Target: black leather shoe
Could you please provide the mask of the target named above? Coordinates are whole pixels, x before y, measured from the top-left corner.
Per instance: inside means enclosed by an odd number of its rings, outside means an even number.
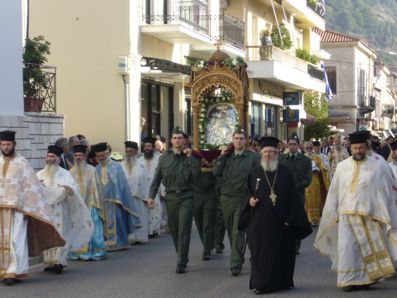
[[[54,269],[55,273],[60,274],[64,271],[63,270],[64,266],[60,264],[56,265],[55,264]]]
[[[355,288],[355,287],[351,285],[352,286],[348,286],[342,287],[342,290],[345,292],[352,292]]]
[[[202,256],[202,260],[205,261],[211,260],[210,259],[210,257],[211,255],[207,253],[204,253]]]
[[[241,271],[239,268],[232,268],[231,271],[232,275],[235,276],[239,276]]]
[[[15,284],[16,282],[16,280],[12,278],[6,278],[3,280],[6,285],[11,286]]]
[[[176,273],[181,274],[186,273],[186,266],[180,265],[178,265],[176,269]]]
[[[55,266],[48,266],[50,267],[45,267],[44,270],[44,272],[54,272],[55,270]]]

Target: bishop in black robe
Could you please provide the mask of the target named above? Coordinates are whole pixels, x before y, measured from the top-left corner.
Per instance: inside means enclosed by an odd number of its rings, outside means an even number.
[[[293,278],[295,263],[295,240],[307,237],[312,231],[310,224],[301,201],[296,190],[293,175],[287,167],[278,164],[275,171],[266,171],[267,179],[262,165],[252,170],[248,178],[248,187],[250,195],[242,206],[239,224],[239,230],[247,230],[248,242],[251,253],[251,266],[250,289],[254,289],[257,294],[267,293],[294,287]],[[258,201],[254,208],[249,205],[250,198],[255,196]],[[271,188],[277,197],[272,202]],[[258,178],[260,179],[257,192],[255,192]]]

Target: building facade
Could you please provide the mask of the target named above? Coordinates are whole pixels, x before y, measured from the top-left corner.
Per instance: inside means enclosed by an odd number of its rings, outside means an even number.
[[[321,37],[321,47],[331,54],[331,59],[325,62],[328,78],[333,95],[332,99],[329,103],[330,123],[338,129],[347,133],[350,133],[358,129],[376,129],[375,120],[377,106],[380,106],[380,101],[379,92],[375,90],[375,62],[377,58],[375,51],[370,48],[358,38],[327,30],[320,33]]]
[[[322,57],[319,34],[311,28],[324,29],[325,23],[321,10],[310,6],[310,2],[305,0],[292,1],[236,0],[158,0],[121,0],[116,3],[90,0],[59,2],[47,0],[37,0],[30,3],[29,22],[31,36],[42,35],[52,44],[49,64],[57,66],[57,112],[65,115],[65,134],[69,136],[79,133],[85,134],[92,143],[108,141],[116,151],[122,151],[125,139],[137,141],[148,135],[161,135],[169,139],[170,132],[175,125],[183,127],[188,133],[192,134],[189,72],[188,59],[208,59],[217,47],[232,57],[243,57],[248,63],[248,71],[250,82],[250,134],[272,135],[284,138],[294,130],[303,137],[303,128],[299,120],[306,117],[303,107],[303,91],[325,92],[325,85],[319,67],[296,57],[295,49],[304,49],[309,53]],[[292,47],[286,51],[274,48],[272,55],[263,60],[260,56],[260,35],[262,30],[275,28],[283,23],[291,35]],[[296,105],[289,106],[290,110],[299,110],[299,118],[287,125],[283,117],[285,92],[298,98]]]

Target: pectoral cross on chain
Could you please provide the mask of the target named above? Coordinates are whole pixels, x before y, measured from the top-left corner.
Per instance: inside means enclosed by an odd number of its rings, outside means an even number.
[[[276,203],[277,196],[272,189],[269,196],[269,197],[271,200],[274,207]]]

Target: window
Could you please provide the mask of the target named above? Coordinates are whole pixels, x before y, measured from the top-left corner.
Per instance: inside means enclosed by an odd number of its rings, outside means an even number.
[[[336,67],[334,66],[327,66],[326,69],[326,71],[330,87],[332,91],[332,94],[337,94],[337,84]]]

